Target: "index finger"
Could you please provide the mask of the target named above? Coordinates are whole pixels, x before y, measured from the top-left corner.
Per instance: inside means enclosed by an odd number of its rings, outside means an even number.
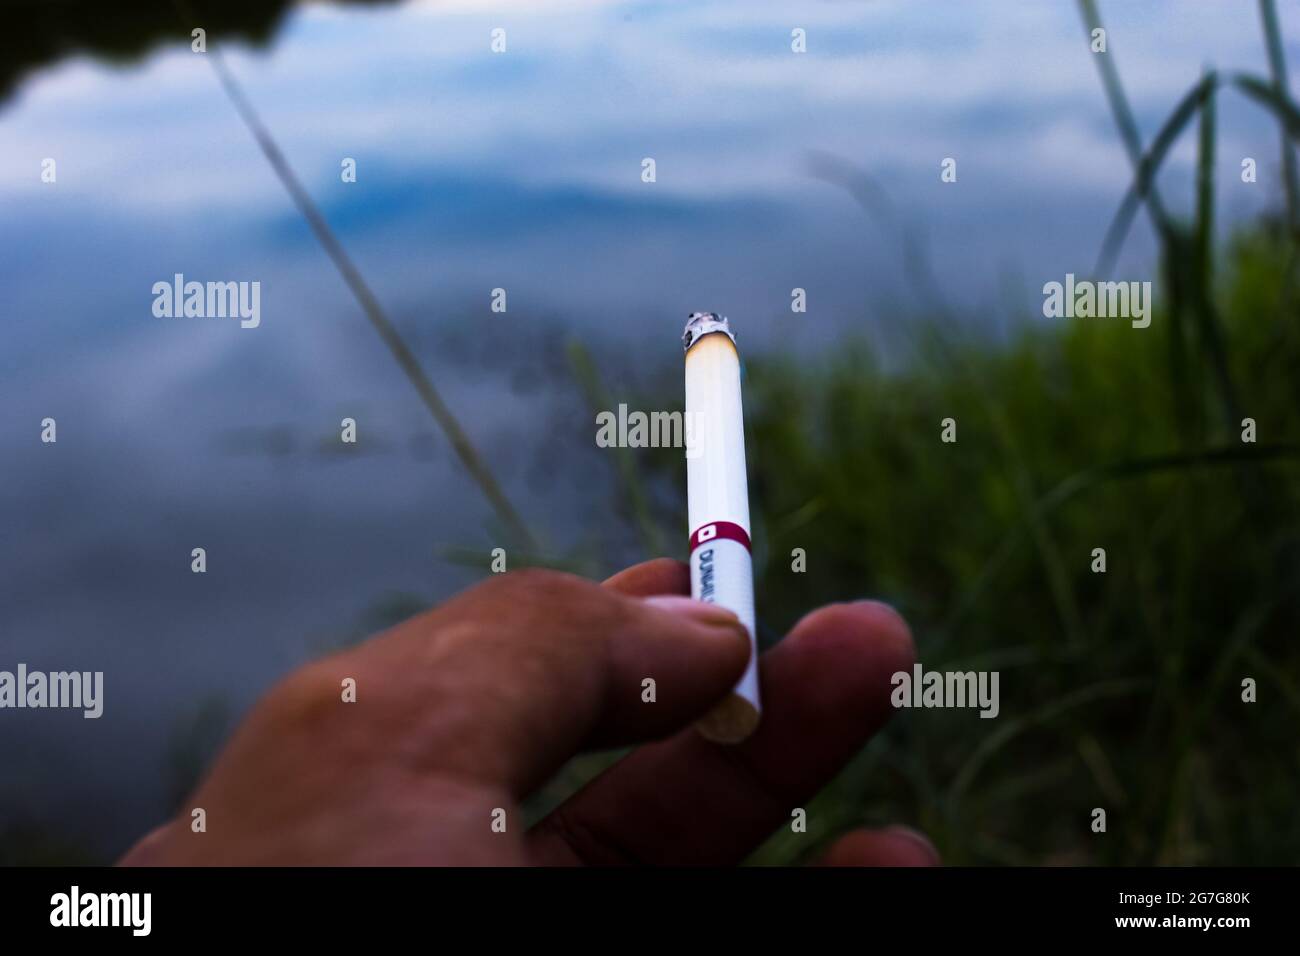
[[[667,594],[677,594],[686,595],[690,593],[690,577],[689,566],[684,562],[666,558],[657,558],[634,565],[615,574],[604,582],[605,587],[630,596],[647,596]]]

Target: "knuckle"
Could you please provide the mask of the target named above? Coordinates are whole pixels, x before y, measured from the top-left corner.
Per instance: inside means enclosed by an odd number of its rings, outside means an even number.
[[[456,618],[462,627],[477,629],[479,645],[494,638],[508,642],[517,647],[544,648],[553,644],[570,652],[578,645],[589,647],[605,640],[609,634],[618,630],[632,612],[631,601],[591,581],[568,573],[545,569],[530,568],[509,572],[479,586],[476,597],[465,602]]]
[[[299,668],[282,679],[264,698],[261,708],[263,717],[280,726],[308,725],[312,726],[337,712],[336,704],[340,701],[342,669],[335,663],[341,654]]]
[[[510,607],[535,611],[543,607],[549,610],[562,609],[566,611],[581,609],[608,611],[615,603],[607,591],[595,583],[569,573],[539,568],[527,568],[501,575],[485,586],[497,599],[507,602]]]

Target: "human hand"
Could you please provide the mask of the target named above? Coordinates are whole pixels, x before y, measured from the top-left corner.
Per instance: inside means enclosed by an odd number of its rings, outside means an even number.
[[[705,741],[690,725],[729,691],[748,661],[748,639],[734,615],[690,599],[687,566],[663,558],[632,567],[600,585],[558,572],[528,570],[495,577],[357,647],[302,667],[276,686],[254,707],[178,817],[143,839],[120,861],[125,865],[315,865],[732,864],[740,861],[824,785],[890,716],[890,675],[912,666],[914,651],[907,626],[888,606],[872,602],[830,605],[808,614],[760,661],[765,713],[755,735],[737,747]],[[649,740],[526,832],[517,805],[580,750],[627,745]],[[927,865],[939,862],[931,845],[909,829],[848,833],[822,859],[832,865]],[[207,832],[191,831],[190,810],[202,807]],[[642,680],[656,680],[657,701],[642,702]],[[343,702],[346,678],[356,680],[356,702]],[[505,833],[491,828],[496,810],[504,810]]]

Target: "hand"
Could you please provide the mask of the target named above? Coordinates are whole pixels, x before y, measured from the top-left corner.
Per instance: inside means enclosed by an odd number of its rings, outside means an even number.
[[[735,748],[710,744],[688,726],[728,692],[747,663],[749,648],[743,628],[732,614],[690,599],[687,566],[659,559],[630,568],[600,586],[570,575],[533,569],[495,577],[355,648],[294,671],[257,704],[177,818],[143,839],[120,861],[126,865],[272,865],[731,864],[740,861],[824,785],[890,715],[890,675],[911,668],[914,652],[907,626],[888,606],[870,602],[826,606],[806,616],[761,662],[763,720],[752,738]],[[527,832],[517,804],[578,751],[648,741]],[[925,865],[939,862],[925,838],[903,828],[851,832],[832,847],[822,862],[852,865]],[[191,830],[191,809],[205,809],[206,833]],[[642,680],[656,680],[657,702],[642,702]],[[356,680],[356,702],[343,702],[346,678]],[[492,821],[504,809],[506,832],[493,832]]]

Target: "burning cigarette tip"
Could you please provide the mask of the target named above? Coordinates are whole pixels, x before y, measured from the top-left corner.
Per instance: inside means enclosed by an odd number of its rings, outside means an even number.
[[[694,312],[689,315],[682,338],[684,351],[688,351],[693,344],[705,335],[715,332],[722,332],[735,344],[735,336],[730,330],[728,319],[713,312]]]

